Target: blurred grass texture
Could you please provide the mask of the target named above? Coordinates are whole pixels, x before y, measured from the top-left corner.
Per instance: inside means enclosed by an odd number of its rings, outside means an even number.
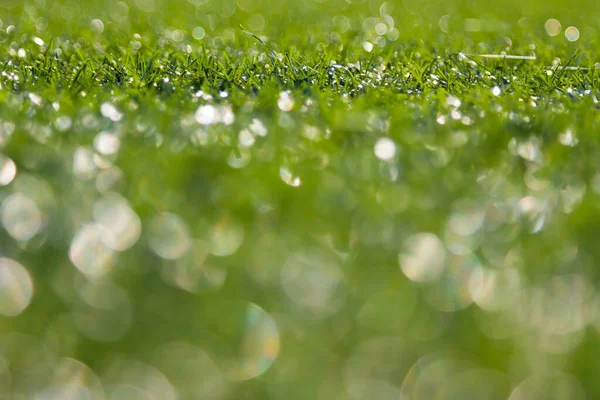
[[[23,1],[0,0],[0,399],[417,399],[593,399],[599,397],[600,303],[597,239],[600,233],[599,34],[600,9],[591,1],[283,1]]]

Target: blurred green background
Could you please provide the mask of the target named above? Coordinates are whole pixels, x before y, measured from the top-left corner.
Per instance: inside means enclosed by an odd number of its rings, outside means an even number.
[[[591,1],[252,1],[0,1],[0,380],[0,398],[30,399],[593,399],[600,395],[599,368],[600,295],[598,285],[600,194],[597,86],[598,11]],[[336,70],[356,70],[362,92],[345,92],[345,87],[288,79],[293,68],[315,70],[314,82],[337,82]],[[489,54],[527,56],[526,60],[480,58]],[[244,82],[267,82],[262,86],[244,86]],[[457,52],[474,58],[470,65]]]
[[[569,26],[577,26],[585,43],[596,43],[598,12],[591,1],[519,1],[513,0],[501,2],[479,1],[383,1],[373,0],[358,1],[332,0],[320,1],[308,0],[296,2],[286,1],[277,2],[245,0],[164,2],[159,0],[145,0],[120,2],[98,1],[75,2],[38,0],[25,2],[3,0],[2,20],[5,28],[11,24],[19,27],[23,32],[32,33],[36,31],[46,37],[64,37],[75,41],[82,37],[90,41],[89,30],[102,31],[101,43],[122,44],[136,32],[152,44],[162,39],[183,42],[192,37],[199,38],[208,44],[220,45],[234,43],[244,37],[237,28],[239,24],[258,34],[273,39],[271,45],[294,46],[304,49],[334,41],[342,42],[347,46],[358,37],[375,39],[375,30],[378,23],[384,23],[390,32],[382,35],[390,42],[399,41],[398,46],[417,45],[442,51],[448,48],[456,51],[455,46],[477,45],[480,40],[487,40],[486,46],[493,46],[496,40],[503,40],[506,36],[517,46],[529,45],[531,40],[541,40],[548,45],[560,46],[563,31]],[[544,33],[544,23],[550,19],[558,19],[562,25],[561,36],[551,41]]]

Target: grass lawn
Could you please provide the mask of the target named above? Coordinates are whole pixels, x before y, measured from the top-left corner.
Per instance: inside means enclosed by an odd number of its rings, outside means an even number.
[[[187,0],[68,1],[64,0],[0,0],[0,399],[287,399],[350,400],[593,399],[600,397],[600,291],[600,197],[600,10],[590,1],[393,0]]]

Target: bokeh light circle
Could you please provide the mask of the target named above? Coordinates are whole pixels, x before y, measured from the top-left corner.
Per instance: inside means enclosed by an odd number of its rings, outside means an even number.
[[[169,213],[163,213],[154,217],[150,223],[149,234],[149,247],[160,257],[169,260],[177,260],[184,256],[190,248],[191,244],[191,240],[189,230],[186,223],[177,215]]]
[[[250,303],[245,303],[242,307],[241,314],[235,314],[244,319],[237,322],[239,323],[236,335],[237,338],[232,358],[228,363],[227,369],[229,378],[238,381],[248,380],[253,379],[262,375],[269,370],[279,355],[280,349],[280,336],[278,327],[275,321],[269,314],[256,304]]]
[[[14,260],[4,257],[0,259],[0,314],[9,317],[15,317],[22,313],[30,304],[34,293],[34,284],[32,278],[27,270],[21,264]]]
[[[401,269],[410,280],[417,282],[427,282],[434,281],[440,278],[446,266],[446,251],[443,242],[435,235],[431,233],[419,233],[408,237],[404,243],[404,250],[400,254],[398,259]]]
[[[568,41],[573,42],[578,40],[580,36],[580,32],[578,28],[573,26],[569,26],[565,31],[565,37],[566,37]]]
[[[552,36],[556,36],[561,33],[561,28],[562,30],[561,24],[558,20],[554,19],[548,19],[545,23],[544,27],[548,35]]]
[[[15,193],[3,201],[0,210],[0,221],[11,237],[20,242],[27,242],[39,233],[42,227],[43,221],[43,215],[38,206],[35,202],[27,196],[21,193]]]

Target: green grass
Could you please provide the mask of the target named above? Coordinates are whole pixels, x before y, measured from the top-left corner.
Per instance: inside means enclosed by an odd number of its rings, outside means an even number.
[[[0,397],[48,399],[368,399],[594,399],[600,394],[597,365],[600,324],[598,221],[600,217],[599,11],[592,2],[488,1],[272,1],[261,0],[168,2],[159,0],[69,2],[0,0]]]

